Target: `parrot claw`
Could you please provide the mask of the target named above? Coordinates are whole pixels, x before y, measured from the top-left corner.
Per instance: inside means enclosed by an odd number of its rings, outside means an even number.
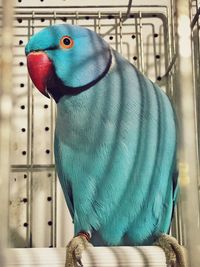
[[[82,256],[82,252],[88,247],[92,246],[87,240],[84,236],[76,236],[71,240],[67,246],[66,251],[66,260],[65,267],[79,267],[79,266],[83,267],[83,264],[81,260]]]
[[[156,241],[153,245],[159,246],[164,250],[166,257],[167,266],[174,267],[185,267],[187,266],[186,259],[184,251],[183,246],[181,246],[175,238],[171,236],[166,234],[162,234]]]

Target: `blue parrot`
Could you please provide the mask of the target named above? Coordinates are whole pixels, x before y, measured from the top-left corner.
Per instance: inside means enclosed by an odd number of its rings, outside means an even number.
[[[84,231],[91,234],[91,243],[95,245],[151,245],[161,233],[168,233],[170,226],[177,193],[176,156],[176,121],[174,111],[167,95],[155,84],[146,77],[116,51],[111,48],[99,35],[88,29],[78,26],[64,24],[46,27],[31,37],[25,49],[29,74],[36,87],[47,97],[52,96],[57,104],[57,113],[54,148],[56,167],[67,205],[73,219],[75,236]]]

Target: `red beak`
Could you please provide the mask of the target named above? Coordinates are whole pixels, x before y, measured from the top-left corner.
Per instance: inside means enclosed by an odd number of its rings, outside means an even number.
[[[47,88],[47,79],[52,75],[53,71],[53,64],[45,53],[40,51],[38,52],[31,52],[27,57],[27,61],[28,71],[30,76],[33,83],[40,92],[44,95],[49,98],[49,96],[46,90]]]

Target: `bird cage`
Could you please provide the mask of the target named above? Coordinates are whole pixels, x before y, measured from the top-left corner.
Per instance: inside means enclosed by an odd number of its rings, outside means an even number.
[[[107,42],[154,82],[158,84],[169,96],[178,110],[181,105],[177,99],[180,95],[176,91],[183,73],[178,64],[181,60],[179,56],[178,41],[176,37],[179,33],[177,27],[178,19],[182,8],[177,9],[176,2],[172,0],[158,1],[136,1],[120,4],[108,4],[102,5],[86,4],[77,5],[58,0],[55,7],[54,1],[38,1],[37,6],[34,1],[18,1],[14,8],[13,23],[13,60],[12,89],[10,95],[12,95],[12,107],[9,112],[11,120],[10,128],[3,119],[0,121],[1,129],[10,129],[11,134],[10,142],[9,179],[8,231],[9,247],[16,248],[64,247],[73,236],[73,225],[58,180],[55,168],[53,149],[56,108],[54,101],[43,98],[35,88],[28,76],[24,48],[31,36],[46,26],[57,24],[66,23],[83,26],[95,31],[104,38]],[[197,153],[200,147],[199,134],[199,6],[197,1],[190,1],[190,13],[192,33],[193,80],[195,91],[195,115],[197,119],[197,127],[194,134],[198,142]],[[181,243],[186,244],[187,228],[184,222],[183,207],[181,203],[176,208],[174,219],[172,224],[171,231]],[[5,136],[1,136],[1,143],[8,147],[8,142],[3,144]],[[181,173],[188,168],[184,165],[181,169]],[[1,175],[9,176],[6,172],[0,171]],[[197,157],[195,164],[199,164]]]

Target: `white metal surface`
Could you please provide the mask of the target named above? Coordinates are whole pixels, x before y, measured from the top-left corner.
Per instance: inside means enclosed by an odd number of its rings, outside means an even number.
[[[157,267],[166,267],[165,255],[161,248],[157,247],[98,247],[86,249],[88,250],[83,253],[82,261],[85,267],[118,267],[116,266],[125,267]],[[63,267],[65,264],[65,249],[61,248],[59,249],[53,248],[34,248],[30,249],[11,249],[7,251],[7,267],[31,267],[35,266],[40,267],[45,267],[49,266],[56,267]]]

